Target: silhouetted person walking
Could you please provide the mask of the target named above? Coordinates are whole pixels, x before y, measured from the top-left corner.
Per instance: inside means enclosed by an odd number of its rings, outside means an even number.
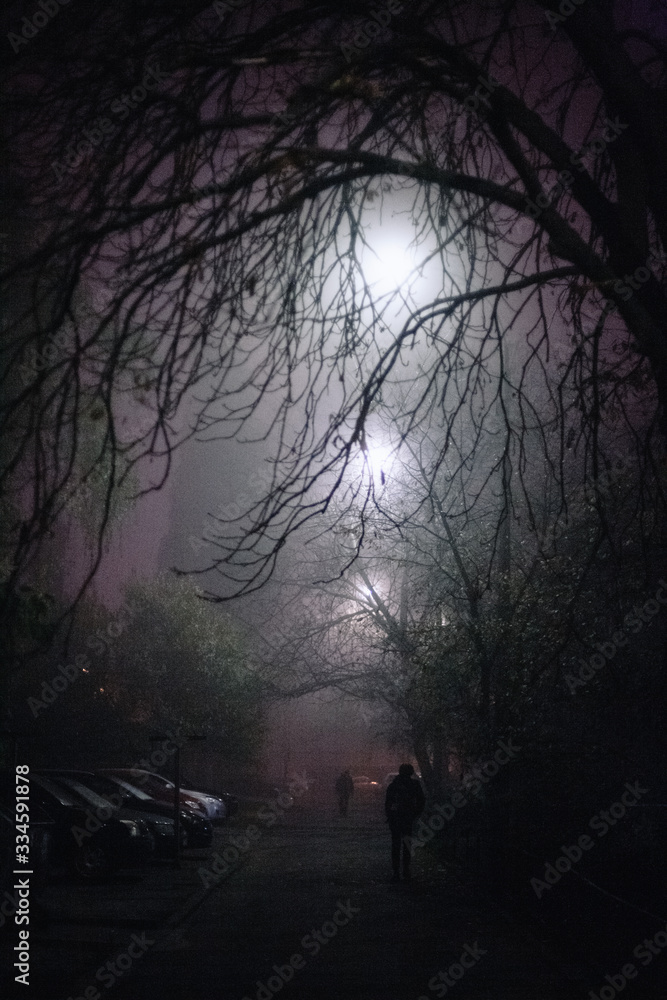
[[[347,814],[349,800],[354,791],[354,784],[348,768],[338,778],[335,785],[335,789],[338,800],[340,817],[345,817]]]
[[[388,786],[385,801],[385,811],[391,832],[392,842],[391,853],[393,873],[393,881],[400,881],[401,860],[404,880],[410,880],[410,848],[406,840],[412,833],[413,823],[423,810],[425,805],[425,798],[419,781],[413,777],[415,768],[410,764],[401,764],[398,774]]]

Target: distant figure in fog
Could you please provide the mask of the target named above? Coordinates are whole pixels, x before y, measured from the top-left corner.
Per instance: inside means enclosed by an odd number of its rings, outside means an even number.
[[[349,800],[354,791],[354,784],[348,768],[339,776],[335,784],[335,789],[338,800],[340,817],[345,817],[347,814]]]
[[[410,880],[410,862],[411,858],[409,844],[405,841],[412,833],[413,824],[425,807],[425,798],[419,781],[413,777],[415,768],[410,764],[401,764],[398,774],[388,786],[385,801],[385,812],[392,836],[391,856],[393,872],[392,881],[400,881],[401,860],[404,880]]]

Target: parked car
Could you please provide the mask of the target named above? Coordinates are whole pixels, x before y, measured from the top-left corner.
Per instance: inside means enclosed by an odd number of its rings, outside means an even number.
[[[174,857],[176,843],[174,819],[168,808],[156,811],[137,809],[130,796],[119,788],[109,778],[89,772],[68,770],[41,772],[88,803],[96,815],[105,816],[111,808],[113,814],[122,821],[126,819],[137,820],[144,823],[148,829],[152,852],[157,857]],[[181,827],[181,847],[186,845],[186,831]]]
[[[352,776],[355,794],[372,794],[380,790],[380,783],[363,775],[359,776]]]
[[[209,789],[201,789],[201,792],[206,795],[215,798],[220,798],[224,803],[226,811],[226,817],[228,818],[235,814],[239,808],[239,800],[237,796],[229,792],[223,791],[213,791]]]
[[[61,789],[85,807],[87,817],[95,823],[115,819],[132,830],[136,827],[140,833],[132,835],[139,838],[133,848],[141,862],[148,861],[156,849],[156,839],[151,820],[162,818],[139,813],[131,808],[127,808],[124,802],[119,805],[117,800],[111,800],[94,789],[94,776],[92,772],[69,771],[52,769],[44,769],[33,773],[43,784],[43,779],[49,782],[51,787]]]
[[[173,805],[168,805],[153,798],[148,793],[122,778],[110,775],[102,775],[96,774],[97,779],[101,782],[108,782],[127,796],[127,803],[139,811],[156,813],[165,816],[173,816]],[[184,847],[207,847],[211,844],[213,831],[211,821],[199,813],[195,813],[191,809],[181,808],[180,813],[180,823],[185,835]]]
[[[103,768],[96,770],[96,773],[111,778],[120,778],[127,781],[148,794],[156,801],[173,806],[174,798],[174,784],[167,781],[165,785],[159,775],[155,775],[151,772],[134,768]],[[198,815],[206,817],[206,811],[199,800],[180,788],[180,803],[182,808],[186,808]],[[153,781],[155,777],[159,781]]]
[[[130,768],[105,768],[98,770],[100,774],[121,777],[143,790],[157,801],[169,803],[173,803],[174,790],[175,786],[172,782],[160,775],[142,769]],[[198,811],[214,822],[224,820],[227,815],[225,804],[219,797],[189,789],[181,788],[180,793],[181,805],[194,811]]]
[[[31,771],[29,778],[29,802],[30,816],[34,815],[48,834],[38,850],[48,852],[47,862],[55,868],[63,868],[85,881],[101,881],[119,868],[143,865],[150,856],[150,832],[143,822],[113,816],[90,823],[91,811],[89,804],[71,791],[41,775]],[[15,778],[13,772],[3,772],[0,782],[0,799],[6,812],[13,801]]]
[[[224,802],[227,813],[227,817],[230,817],[238,811],[239,807],[239,800],[236,796],[228,792],[222,791],[217,793]]]

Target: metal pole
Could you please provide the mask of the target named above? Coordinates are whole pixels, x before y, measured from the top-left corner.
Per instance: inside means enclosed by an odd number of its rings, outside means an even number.
[[[176,843],[175,846],[175,867],[180,867],[180,785],[181,781],[180,774],[180,747],[177,743],[175,754],[174,811],[174,827]]]

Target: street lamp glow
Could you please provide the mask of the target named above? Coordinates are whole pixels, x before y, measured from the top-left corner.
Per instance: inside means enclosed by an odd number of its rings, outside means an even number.
[[[413,254],[404,242],[395,237],[377,241],[377,245],[367,246],[363,261],[363,271],[366,281],[373,291],[382,295],[388,295],[397,291],[407,283],[415,265]]]
[[[386,446],[373,444],[371,445],[367,444],[363,452],[365,465],[366,465],[375,486],[384,485],[393,460],[391,449]]]

